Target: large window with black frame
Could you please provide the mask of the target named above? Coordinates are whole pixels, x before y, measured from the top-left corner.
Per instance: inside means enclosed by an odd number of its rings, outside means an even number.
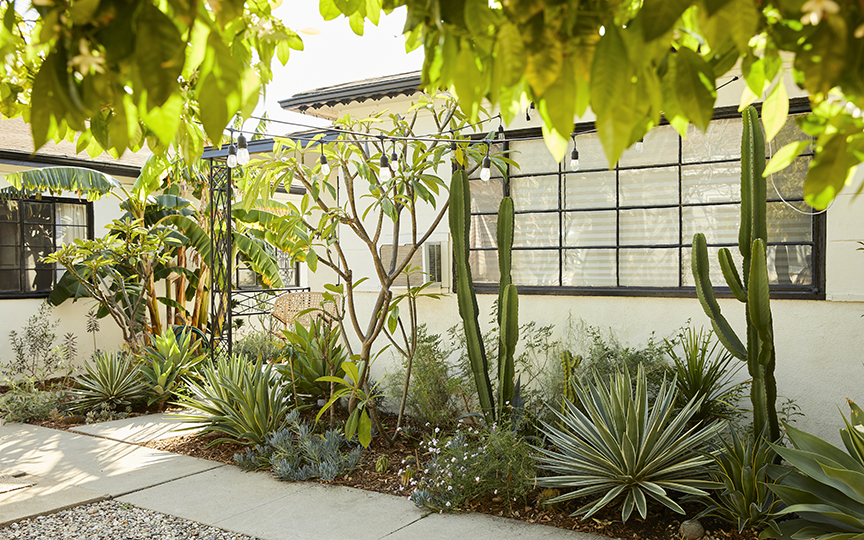
[[[93,238],[92,204],[74,199],[44,199],[37,200],[12,200],[0,201],[0,297],[46,297],[65,270],[61,266],[42,262],[42,258],[55,251],[64,244],[72,243],[76,239]]]
[[[692,127],[684,139],[668,124],[653,129],[640,144],[626,151],[614,168],[610,169],[596,132],[583,133],[574,137],[580,160],[575,171],[570,166],[572,143],[563,163],[555,163],[538,133],[525,131],[507,134],[505,146],[520,167],[506,171],[507,179],[493,167],[491,180],[479,180],[479,169],[472,174],[470,186],[472,219],[470,260],[475,283],[480,291],[490,292],[497,282],[496,217],[499,201],[508,189],[516,208],[512,278],[522,292],[548,294],[662,295],[673,296],[693,294],[694,286],[691,270],[691,246],[694,233],[703,232],[708,240],[712,283],[725,286],[716,255],[721,247],[729,247],[740,269],[741,257],[737,247],[740,206],[740,171],[742,120],[733,110],[726,117],[713,120],[706,134]],[[803,182],[813,152],[810,148],[792,166],[768,178],[768,264],[772,290],[785,297],[816,298],[823,296],[824,217],[803,203]],[[766,156],[790,142],[807,139],[791,117],[766,150]],[[591,125],[577,126],[576,131],[593,131]]]

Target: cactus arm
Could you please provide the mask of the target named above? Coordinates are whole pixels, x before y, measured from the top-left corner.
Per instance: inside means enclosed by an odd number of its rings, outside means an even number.
[[[692,269],[698,298],[707,316],[711,319],[714,330],[724,347],[734,356],[742,360],[747,360],[747,351],[723,315],[718,304],[710,281],[707,248],[707,244],[703,234],[698,233],[694,236],[692,252]]]
[[[765,143],[763,134],[756,109],[751,106],[746,109],[743,115],[741,189],[741,221],[739,229],[739,250],[744,258],[743,273],[746,288],[748,284],[752,240],[759,238],[767,242],[766,199],[766,184],[762,176],[765,166]]]
[[[719,261],[724,278],[735,298],[741,302],[746,304],[747,297],[740,278],[735,268],[731,253],[728,248],[722,248],[719,252]]]
[[[467,176],[462,169],[453,172],[450,191],[449,223],[453,245],[459,313],[464,325],[468,354],[474,376],[481,408],[487,421],[494,420],[494,406],[492,389],[488,374],[488,365],[478,318],[479,311],[469,264],[470,192]]]
[[[499,326],[498,384],[499,396],[499,410],[503,412],[507,402],[513,402],[515,371],[514,361],[515,347],[518,340],[518,298],[516,288],[512,283],[511,269],[513,240],[515,224],[514,205],[511,197],[504,197],[499,206],[497,222],[497,239],[499,270],[498,320]]]
[[[752,323],[755,327],[762,342],[768,343],[773,342],[769,287],[765,246],[761,238],[753,241],[749,285],[747,293],[747,307]]]
[[[514,355],[519,332],[518,323],[518,294],[515,286],[510,284],[504,289],[503,302],[499,307],[499,312],[502,321],[500,329],[501,342],[499,348],[501,355],[499,362],[498,384],[499,392],[499,409],[502,413],[507,409],[508,403],[514,404],[515,380],[515,370]]]

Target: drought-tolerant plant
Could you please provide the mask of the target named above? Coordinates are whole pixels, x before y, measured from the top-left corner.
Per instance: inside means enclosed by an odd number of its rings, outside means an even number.
[[[344,377],[326,376],[318,379],[323,382],[330,382],[335,384],[334,391],[330,398],[320,410],[316,417],[316,423],[327,410],[331,410],[339,399],[352,397],[357,399],[356,407],[350,412],[345,425],[345,435],[348,440],[353,440],[355,432],[362,447],[368,448],[371,442],[372,434],[372,422],[370,414],[378,399],[384,396],[377,392],[378,383],[372,382],[364,387],[361,381],[360,369],[355,362],[343,361],[341,368],[344,372]]]
[[[673,363],[667,367],[668,373],[675,377],[678,394],[677,406],[682,407],[695,398],[701,399],[701,404],[691,420],[698,423],[719,418],[731,419],[737,412],[736,405],[747,383],[736,383],[734,378],[742,365],[730,354],[720,347],[720,343],[713,340],[713,332],[687,326],[680,334],[678,340],[682,348],[682,354],[677,353],[675,342],[668,341],[666,350]]]
[[[207,364],[200,369],[201,380],[189,380],[187,386],[190,395],[180,395],[179,404],[198,412],[176,415],[194,427],[203,426],[203,433],[215,432],[229,435],[213,441],[210,445],[225,442],[239,442],[247,445],[264,443],[268,434],[281,430],[285,426],[286,417],[290,410],[290,385],[285,384],[269,364],[264,367],[261,362],[249,362],[244,358],[235,356],[229,359],[224,357],[219,358],[215,365]]]
[[[768,476],[775,460],[775,453],[765,438],[760,436],[742,439],[734,429],[730,429],[729,440],[722,440],[720,447],[710,454],[718,466],[710,472],[712,479],[723,486],[711,494],[710,498],[704,499],[708,506],[696,517],[713,516],[737,525],[739,533],[745,528],[761,529],[772,522],[776,513],[782,508],[782,503],[768,487],[774,481]]]
[[[252,363],[260,359],[264,362],[272,362],[277,359],[282,349],[282,344],[278,343],[279,340],[269,333],[265,331],[254,331],[246,334],[233,345],[232,352],[237,355],[245,358]]]
[[[585,497],[599,497],[578,508],[572,515],[588,518],[612,502],[623,499],[621,514],[625,522],[635,507],[644,520],[648,512],[648,497],[683,515],[685,511],[670,496],[671,491],[703,497],[714,485],[707,476],[709,466],[714,461],[702,452],[706,444],[718,434],[721,426],[717,423],[689,428],[688,423],[699,407],[698,400],[692,401],[676,414],[674,405],[676,398],[675,382],[662,380],[652,405],[648,398],[648,380],[644,369],[639,367],[634,387],[629,371],[619,372],[606,381],[598,376],[592,382],[576,385],[578,406],[566,401],[563,412],[554,411],[560,426],[542,422],[544,434],[552,447],[539,447],[538,468],[556,475],[537,478],[537,486],[560,489],[576,488],[549,501],[555,503]]]
[[[338,430],[330,429],[322,435],[314,433],[311,427],[300,419],[299,411],[294,410],[286,416],[286,426],[279,431],[267,435],[265,443],[234,456],[235,461],[243,468],[255,470],[268,469],[280,480],[293,481],[304,481],[314,478],[330,481],[357,468],[362,450],[360,445],[345,451],[352,446]]]
[[[125,354],[111,353],[97,353],[93,358],[94,364],[85,361],[85,373],[76,377],[77,387],[71,391],[72,397],[71,409],[81,411],[88,411],[104,404],[113,410],[130,405],[146,396],[147,389],[142,381],[140,371],[132,362],[131,358]]]
[[[509,505],[525,501],[531,488],[530,480],[534,472],[534,461],[531,455],[531,448],[508,424],[494,424],[480,428],[461,427],[454,435],[442,439],[438,438],[440,431],[436,427],[434,437],[425,442],[425,447],[431,457],[423,466],[422,476],[409,498],[419,507],[442,511],[455,510],[476,499],[485,496],[496,497]]]
[[[459,416],[471,410],[468,401],[473,393],[469,387],[470,381],[460,376],[447,360],[453,351],[438,334],[429,334],[425,324],[418,327],[417,347],[412,361],[412,371],[406,403],[406,411],[416,422],[442,426],[454,423]],[[407,358],[403,356],[401,369],[392,377],[391,394],[398,397],[402,392],[402,386],[407,368]]]
[[[46,379],[62,367],[63,363],[70,365],[75,356],[76,350],[75,336],[71,333],[64,336],[62,345],[55,346],[56,338],[54,331],[59,324],[59,320],[51,320],[51,307],[46,301],[39,306],[37,313],[29,317],[20,334],[15,329],[9,332],[10,345],[15,354],[15,358],[13,362],[0,366],[0,370],[6,378],[10,378],[21,375],[37,379]]]
[[[166,401],[179,392],[193,372],[207,357],[205,354],[197,354],[200,343],[192,341],[192,333],[188,331],[180,332],[179,338],[173,331],[169,330],[157,336],[150,336],[151,346],[142,347],[139,358],[142,377],[148,387],[148,400],[150,404],[157,402],[162,408]]]
[[[319,380],[323,376],[343,377],[344,373],[341,366],[348,356],[347,352],[341,342],[341,333],[338,325],[312,317],[308,328],[297,322],[292,330],[282,331],[290,345],[285,349],[284,354],[288,357],[286,362],[276,366],[278,371],[295,386],[296,393],[305,397],[329,399],[335,391],[332,383]]]
[[[841,437],[848,454],[819,438],[786,424],[784,428],[793,448],[772,444],[772,448],[794,468],[780,482],[767,485],[787,506],[776,515],[780,517],[796,515],[796,519],[778,521],[763,533],[764,537],[785,539],[850,540],[864,537],[864,432],[864,412],[850,400],[849,405],[852,410],[851,421],[843,417],[847,427],[841,430]]]
[[[740,277],[728,248],[719,249],[719,261],[725,281],[736,299],[745,304],[747,333],[745,346],[721,312],[710,278],[706,237],[701,232],[693,236],[692,269],[698,298],[720,341],[733,356],[746,363],[752,380],[750,388],[755,433],[764,432],[771,441],[778,441],[781,436],[776,408],[777,392],[775,374],[775,354],[773,324],[770,303],[766,248],[767,242],[767,222],[766,181],[762,174],[765,168],[765,143],[756,108],[749,106],[743,114],[741,173],[741,215],[739,231],[739,250],[743,258],[742,271]]]
[[[593,380],[598,376],[605,381],[624,369],[635,372],[641,367],[650,381],[662,378],[658,375],[665,369],[665,347],[657,342],[652,334],[643,348],[626,346],[609,330],[606,336],[600,329],[583,323],[575,330],[582,334],[578,339],[584,343],[587,349],[582,354],[582,360],[574,370],[579,381],[583,383]]]
[[[65,409],[68,393],[60,388],[38,389],[33,378],[26,378],[22,380],[7,380],[8,390],[0,396],[0,413],[7,421],[26,422],[33,420],[45,420],[52,416],[52,411],[61,411]]]

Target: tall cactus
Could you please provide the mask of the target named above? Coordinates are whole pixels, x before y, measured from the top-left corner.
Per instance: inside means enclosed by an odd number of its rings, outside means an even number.
[[[498,304],[499,342],[498,355],[498,406],[496,411],[494,395],[488,373],[488,360],[478,320],[479,311],[469,263],[470,195],[469,181],[464,170],[458,170],[453,173],[450,191],[449,221],[454,251],[459,311],[464,327],[469,358],[474,376],[481,408],[488,423],[506,414],[507,404],[513,401],[515,390],[515,377],[514,354],[518,336],[518,295],[511,277],[511,254],[514,226],[514,212],[512,198],[503,197],[499,208],[497,232],[500,278]]]
[[[730,251],[726,248],[720,249],[719,260],[724,278],[735,298],[746,305],[747,343],[746,348],[721,312],[709,275],[709,265],[706,238],[698,232],[693,239],[692,268],[698,298],[720,341],[732,355],[747,363],[749,373],[752,378],[751,391],[755,433],[765,432],[773,442],[781,438],[776,409],[775,352],[772,317],[770,307],[766,253],[767,227],[766,183],[763,174],[765,163],[764,138],[756,110],[751,105],[743,114],[742,156],[741,163],[741,218],[739,230],[739,249],[743,258],[742,279],[735,268]]]

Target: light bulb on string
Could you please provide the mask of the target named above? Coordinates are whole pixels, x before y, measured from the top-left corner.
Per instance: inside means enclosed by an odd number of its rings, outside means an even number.
[[[643,139],[641,139],[635,143],[635,151],[638,153],[642,153],[644,150],[644,143]]]
[[[379,180],[383,182],[387,182],[392,178],[392,174],[389,167],[389,161],[386,154],[382,152],[379,164],[380,165],[379,176]]]
[[[235,168],[238,164],[237,151],[237,147],[233,143],[228,147],[227,166],[232,169]]]
[[[320,171],[323,176],[329,175],[331,171],[331,168],[328,162],[326,157],[322,151],[320,158]]]
[[[399,158],[396,151],[396,143],[394,140],[393,143],[391,150],[390,162],[398,169],[399,165]]]
[[[570,159],[570,163],[569,163],[571,171],[577,171],[579,168],[579,153],[576,144],[575,137],[575,133],[571,135],[573,143],[573,148],[571,152]]]
[[[480,178],[482,181],[486,181],[490,180],[491,176],[491,160],[489,156],[489,152],[490,148],[488,142],[486,144],[486,154],[483,160],[480,174]]]
[[[250,155],[248,149],[247,141],[244,135],[241,133],[238,138],[238,149],[236,157],[237,163],[242,166],[248,164],[250,160]]]

